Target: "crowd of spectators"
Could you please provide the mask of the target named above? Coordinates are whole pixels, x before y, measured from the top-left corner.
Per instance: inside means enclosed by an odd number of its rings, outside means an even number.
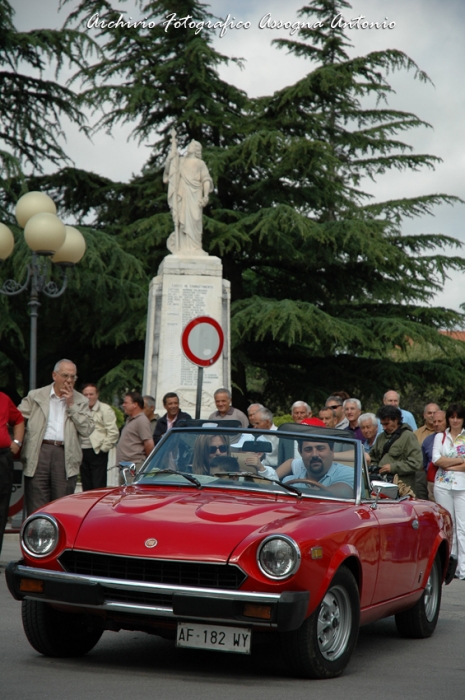
[[[116,446],[116,462],[130,462],[139,467],[162,437],[182,420],[188,420],[192,417],[181,409],[179,398],[173,391],[162,397],[165,414],[160,417],[155,412],[155,398],[127,391],[122,404],[127,419],[120,432],[117,427],[115,413],[110,405],[100,402],[97,384],[84,384],[82,393],[76,392],[77,369],[72,361],[64,359],[56,363],[52,373],[53,384],[29,392],[17,408],[5,394],[0,393],[0,548],[7,517],[13,477],[13,459],[20,451],[24,469],[25,499],[28,514],[61,496],[74,492],[79,473],[83,490],[107,486],[108,452]],[[400,406],[400,394],[394,390],[387,390],[383,398],[383,404],[376,413],[363,411],[361,401],[344,391],[333,391],[315,415],[307,402],[300,400],[291,404],[290,415],[294,423],[318,426],[323,430],[335,430],[360,441],[370,470],[383,478],[400,482],[416,497],[436,501],[450,511],[455,524],[452,556],[458,559],[457,576],[465,580],[465,408],[459,403],[452,404],[444,411],[433,401],[424,407],[424,424],[418,428],[413,414]],[[214,394],[216,410],[207,417],[212,421],[236,420],[244,428],[250,427],[266,431],[277,431],[273,413],[260,403],[249,404],[246,414],[232,406],[230,390],[220,387]],[[262,459],[261,468],[272,471],[298,457],[297,442],[293,454],[280,454],[280,440],[267,435],[273,449],[259,457],[251,455],[250,460]],[[222,456],[225,448],[218,437],[218,444],[207,441],[195,456],[195,469],[199,474],[209,468],[212,461]]]

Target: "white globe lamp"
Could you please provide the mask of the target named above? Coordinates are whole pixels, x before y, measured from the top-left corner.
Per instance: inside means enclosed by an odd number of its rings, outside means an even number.
[[[79,230],[71,226],[65,226],[66,236],[64,243],[56,252],[51,259],[53,263],[59,264],[63,266],[73,266],[79,262],[85,254],[86,248],[85,239]]]
[[[56,215],[56,205],[50,197],[44,193],[37,191],[31,191],[21,197],[16,204],[15,213],[18,224],[23,228],[25,227],[30,218],[39,213],[45,212]]]

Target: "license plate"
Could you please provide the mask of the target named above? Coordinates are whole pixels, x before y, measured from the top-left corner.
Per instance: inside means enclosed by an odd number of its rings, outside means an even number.
[[[203,649],[250,654],[251,640],[251,630],[246,628],[211,625],[192,623],[178,622],[176,643],[178,647],[200,648]]]

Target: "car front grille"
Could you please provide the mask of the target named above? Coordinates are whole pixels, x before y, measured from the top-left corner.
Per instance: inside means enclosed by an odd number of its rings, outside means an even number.
[[[203,563],[147,559],[67,550],[60,556],[59,560],[65,571],[76,574],[106,578],[202,588],[228,589],[233,590],[238,589],[246,579],[244,572],[238,566],[209,563]]]

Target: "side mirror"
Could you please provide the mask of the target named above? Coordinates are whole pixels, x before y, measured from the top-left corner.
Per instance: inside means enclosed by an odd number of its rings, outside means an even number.
[[[124,481],[124,485],[128,485],[131,483],[130,479],[132,480],[136,475],[136,467],[135,463],[127,461],[122,461],[118,464],[118,468],[121,470],[123,477]]]
[[[391,499],[395,500],[398,496],[398,485],[396,484],[380,480],[373,480],[371,483],[371,490],[376,496],[375,501],[372,505],[372,509],[376,509],[380,496]]]

